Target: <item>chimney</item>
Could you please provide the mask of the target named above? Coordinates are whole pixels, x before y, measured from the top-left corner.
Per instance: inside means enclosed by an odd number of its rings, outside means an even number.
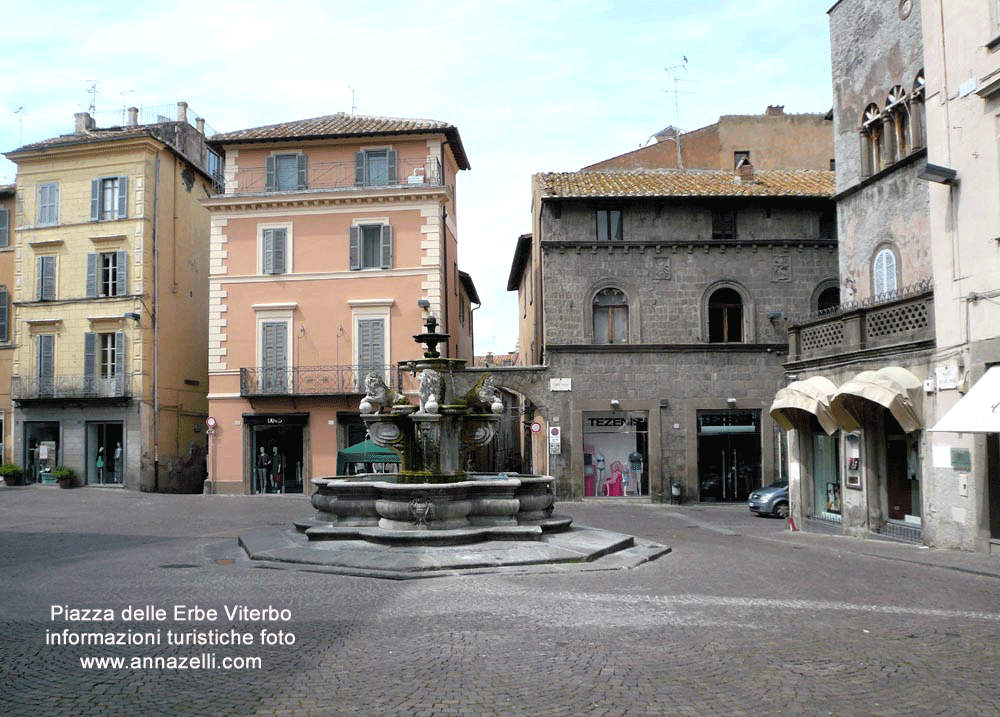
[[[767,116],[784,116],[784,105],[772,105],[767,107],[765,114]]]
[[[75,113],[75,132],[78,134],[82,134],[94,129],[95,125],[93,118],[89,114],[88,112],[82,112],[78,113]]]
[[[196,128],[199,134],[204,136],[205,132],[205,120],[201,117],[196,117]]]
[[[748,158],[744,157],[739,163],[736,168],[737,180],[742,183],[753,183],[755,180],[754,169]]]
[[[132,127],[138,126],[138,116],[139,112],[138,108],[134,107],[130,107],[128,110],[128,115],[127,126]]]
[[[177,103],[178,111],[177,116],[177,120],[181,122],[187,122],[187,114],[188,104],[182,101]]]

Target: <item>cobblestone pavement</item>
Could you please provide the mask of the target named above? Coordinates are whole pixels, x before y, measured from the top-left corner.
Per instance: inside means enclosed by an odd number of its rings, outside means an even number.
[[[406,581],[375,580],[300,570],[256,567],[241,554],[234,537],[249,526],[282,525],[312,512],[304,498],[291,496],[178,496],[137,494],[111,489],[0,488],[0,715],[236,715],[991,715],[1000,714],[1000,557],[929,550],[903,544],[792,532],[781,521],[754,517],[740,505],[654,506],[630,501],[559,504],[578,523],[629,533],[672,546],[673,553],[633,570],[449,577]],[[45,644],[65,635],[120,634],[159,634],[160,646]],[[186,635],[251,634],[253,645],[167,645],[167,633]],[[123,621],[122,609],[151,605],[168,611],[164,620]],[[111,609],[113,620],[94,622],[63,619],[74,607]],[[289,617],[226,616],[225,606],[286,609]],[[218,619],[175,620],[175,606],[219,610]],[[260,658],[259,669],[223,669],[223,658]],[[123,658],[125,666],[82,667],[81,657]],[[156,666],[154,657],[201,659],[199,667]],[[287,643],[261,646],[261,630]]]

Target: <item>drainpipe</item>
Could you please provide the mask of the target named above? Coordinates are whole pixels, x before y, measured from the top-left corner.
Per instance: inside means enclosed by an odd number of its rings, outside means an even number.
[[[154,492],[159,492],[158,477],[159,466],[158,461],[159,420],[158,415],[159,410],[158,381],[158,323],[157,319],[158,309],[158,223],[159,219],[158,210],[160,167],[160,156],[157,152],[155,164],[154,189],[153,259],[153,309],[152,314],[153,340],[153,442]]]

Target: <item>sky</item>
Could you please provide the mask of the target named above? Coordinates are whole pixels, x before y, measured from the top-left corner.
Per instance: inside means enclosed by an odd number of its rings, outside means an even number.
[[[833,0],[644,0],[450,0],[369,1],[313,0],[180,0],[28,3],[5,0],[0,41],[7,57],[0,93],[0,152],[73,131],[73,115],[94,105],[98,114],[126,106],[161,107],[184,101],[218,133],[341,112],[446,121],[458,127],[472,169],[458,176],[457,205],[460,268],[472,276],[483,304],[475,313],[475,353],[515,351],[517,343],[516,293],[505,291],[517,236],[531,231],[531,175],[540,172],[570,171],[638,148],[669,124],[688,131],[714,123],[723,114],[762,114],[768,105],[784,105],[786,114],[828,112],[832,103],[827,11]],[[0,183],[14,183],[16,166],[0,157]]]

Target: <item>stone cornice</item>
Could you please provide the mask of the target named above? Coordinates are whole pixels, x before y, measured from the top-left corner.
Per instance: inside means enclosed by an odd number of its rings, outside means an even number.
[[[589,252],[595,254],[602,250],[612,253],[617,249],[625,254],[633,252],[641,254],[648,252],[656,254],[702,251],[718,250],[723,252],[730,250],[737,252],[748,251],[752,253],[762,249],[774,251],[776,249],[787,251],[794,249],[804,250],[808,248],[837,250],[838,242],[834,239],[801,239],[797,240],[785,239],[721,240],[685,240],[613,241],[582,241],[543,239],[540,243],[543,250],[564,253],[571,251],[576,253]]]
[[[254,212],[264,210],[306,209],[320,207],[345,206],[378,206],[388,204],[434,203],[443,204],[448,200],[449,194],[445,186],[431,188],[423,187],[416,190],[403,187],[391,190],[380,190],[376,192],[361,190],[343,190],[287,193],[221,194],[202,200],[202,204],[211,212]]]

